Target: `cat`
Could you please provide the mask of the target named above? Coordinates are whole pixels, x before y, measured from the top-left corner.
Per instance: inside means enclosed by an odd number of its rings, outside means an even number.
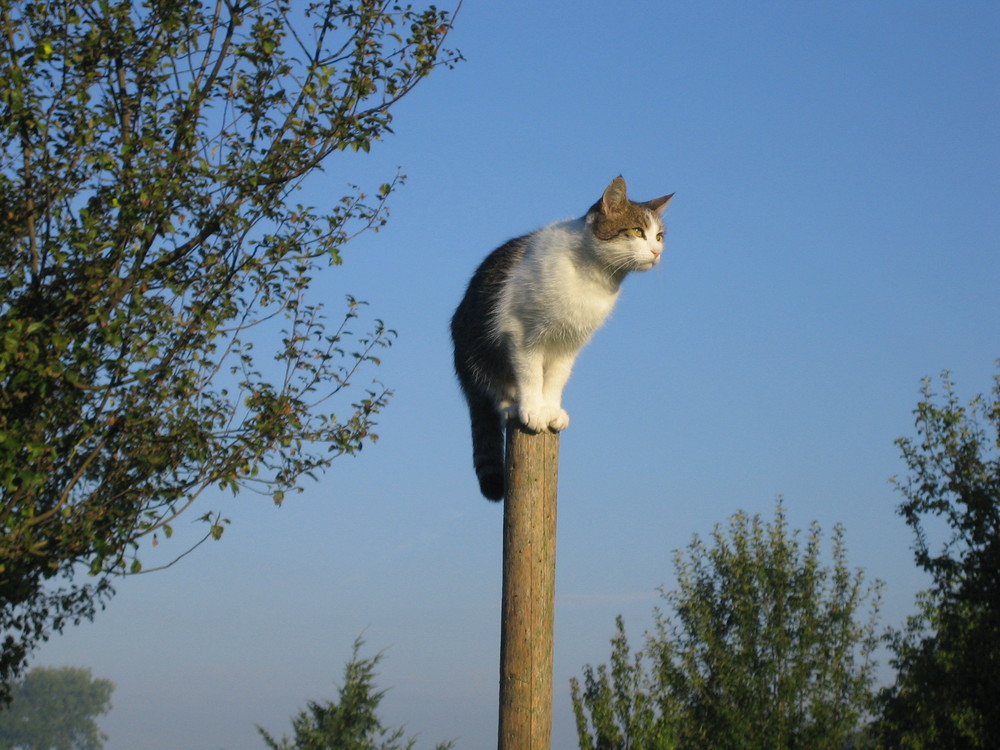
[[[625,180],[620,176],[614,179],[583,217],[554,223],[527,235],[510,240],[487,256],[475,273],[451,321],[455,369],[470,410],[474,465],[482,494],[490,500],[502,500],[504,495],[504,457],[503,430],[508,419],[516,419],[531,432],[560,431],[569,425],[569,416],[561,406],[562,393],[577,355],[612,310],[627,273],[652,269],[661,259],[664,229],[661,214],[674,194],[639,204],[627,197]]]

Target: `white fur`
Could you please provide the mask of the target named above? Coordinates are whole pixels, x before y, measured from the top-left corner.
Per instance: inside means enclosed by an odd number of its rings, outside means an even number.
[[[501,294],[492,329],[509,352],[516,383],[508,393],[496,394],[499,411],[509,417],[515,416],[532,431],[561,430],[569,425],[569,416],[562,407],[562,394],[578,353],[609,315],[618,299],[621,282],[628,271],[651,269],[659,262],[663,243],[656,235],[663,230],[658,221],[651,220],[645,229],[645,238],[622,234],[609,241],[597,240],[584,218],[552,224],[531,235],[524,256],[514,268]]]

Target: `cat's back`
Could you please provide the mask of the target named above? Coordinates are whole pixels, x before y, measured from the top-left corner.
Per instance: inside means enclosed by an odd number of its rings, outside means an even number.
[[[506,283],[510,276],[511,271],[522,262],[528,251],[537,232],[509,240],[493,251],[483,260],[470,281],[469,288],[486,292],[498,290]]]
[[[465,294],[453,317],[451,326],[454,337],[458,340],[468,334],[479,333],[479,329],[488,321],[496,307],[513,269],[521,262],[525,255],[533,234],[528,234],[510,240],[491,252],[481,263],[471,278]]]

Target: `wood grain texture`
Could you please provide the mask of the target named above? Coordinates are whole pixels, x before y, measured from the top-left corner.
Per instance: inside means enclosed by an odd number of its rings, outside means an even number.
[[[514,424],[508,424],[506,441],[506,497],[504,503],[502,616],[501,637],[499,750],[549,750],[551,741],[554,598],[559,434],[546,432],[533,434]]]

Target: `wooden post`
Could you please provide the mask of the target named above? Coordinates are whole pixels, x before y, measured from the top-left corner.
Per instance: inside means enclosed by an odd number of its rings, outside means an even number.
[[[554,433],[532,434],[513,421],[508,424],[506,440],[506,490],[503,527],[503,573],[500,672],[499,750],[549,750],[551,740],[554,600],[557,485],[559,437]]]

